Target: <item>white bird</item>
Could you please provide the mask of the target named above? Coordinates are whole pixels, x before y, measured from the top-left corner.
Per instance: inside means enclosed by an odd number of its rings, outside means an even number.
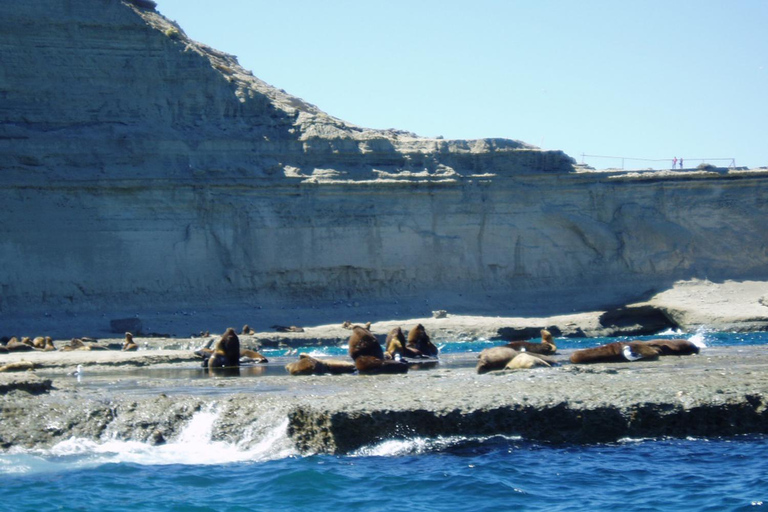
[[[70,373],[69,375],[77,377],[79,383],[83,374],[82,365],[78,364],[75,371]]]

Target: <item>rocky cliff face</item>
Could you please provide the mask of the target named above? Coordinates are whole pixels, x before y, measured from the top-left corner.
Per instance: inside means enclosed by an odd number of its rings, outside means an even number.
[[[524,295],[550,303],[577,295],[599,302],[627,299],[687,277],[734,278],[759,275],[768,269],[768,235],[760,223],[768,212],[767,173],[758,171],[651,173],[614,173],[579,170],[567,155],[504,139],[453,141],[421,138],[406,132],[371,130],[347,124],[255,78],[231,57],[188,39],[182,29],[152,10],[121,0],[31,0],[0,3],[0,260],[0,311],[7,313],[65,307],[74,311],[184,304],[202,306],[240,301],[435,298],[470,306],[488,298],[510,302]],[[561,307],[581,306],[561,301]]]

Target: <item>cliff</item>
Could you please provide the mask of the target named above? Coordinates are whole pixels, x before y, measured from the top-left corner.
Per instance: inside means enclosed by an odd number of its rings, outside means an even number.
[[[524,307],[552,312],[624,303],[667,288],[677,280],[698,277],[716,280],[763,277],[768,269],[768,234],[760,225],[768,210],[768,171],[599,172],[576,167],[568,155],[505,139],[458,141],[425,138],[395,130],[372,130],[348,124],[264,82],[239,66],[235,58],[189,39],[181,28],[142,2],[112,0],[32,0],[0,5],[0,182],[0,310],[6,317],[29,312],[154,311],[159,308],[222,307],[231,304],[314,304],[353,301],[428,300],[461,311]]]

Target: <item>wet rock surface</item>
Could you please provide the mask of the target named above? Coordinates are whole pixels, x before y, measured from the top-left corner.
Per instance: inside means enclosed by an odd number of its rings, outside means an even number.
[[[554,443],[612,442],[625,437],[696,436],[721,436],[768,431],[768,359],[762,346],[708,348],[701,355],[681,357],[667,356],[658,361],[577,366],[566,363],[570,350],[555,356],[563,364],[554,368],[476,374],[474,367],[476,354],[447,355],[435,369],[411,370],[407,375],[377,376],[350,375],[291,377],[281,367],[295,358],[277,358],[266,365],[241,368],[239,377],[210,374],[189,361],[171,362],[149,367],[89,365],[79,381],[64,367],[46,366],[33,372],[1,376],[0,446],[47,447],[72,437],[131,440],[159,444],[174,439],[196,413],[208,410],[217,412],[212,438],[235,443],[252,443],[254,431],[285,422],[290,439],[301,453],[343,453],[387,439],[409,437],[510,435]]]

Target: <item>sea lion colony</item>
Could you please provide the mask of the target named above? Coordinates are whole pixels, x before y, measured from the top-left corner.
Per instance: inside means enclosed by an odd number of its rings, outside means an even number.
[[[352,331],[348,341],[348,352],[352,361],[313,357],[301,353],[298,360],[285,366],[290,375],[313,375],[350,373],[371,374],[406,373],[412,364],[419,364],[423,367],[436,364],[440,350],[434,344],[421,323],[405,334],[401,327],[394,328],[387,335],[384,348],[371,330],[371,322],[361,326],[346,322],[342,325]],[[612,363],[657,359],[661,356],[699,354],[700,346],[688,340],[672,339],[659,339],[646,341],[622,341],[574,351],[568,360],[573,364]],[[541,329],[541,342],[518,341],[486,349],[479,354],[476,369],[478,375],[493,371],[551,367],[559,363],[551,357],[557,350],[553,336],[548,330]],[[194,352],[202,359],[202,366],[211,370],[236,368],[242,363],[267,363],[268,359],[258,351],[241,347],[239,339],[233,328],[228,328],[218,340],[214,337]],[[57,349],[51,337],[21,338],[0,338],[0,353],[31,351],[111,350],[117,347],[103,345],[93,338],[74,338]],[[139,349],[131,333],[127,332],[120,350],[134,351]],[[246,324],[241,331],[243,335],[256,334]]]

